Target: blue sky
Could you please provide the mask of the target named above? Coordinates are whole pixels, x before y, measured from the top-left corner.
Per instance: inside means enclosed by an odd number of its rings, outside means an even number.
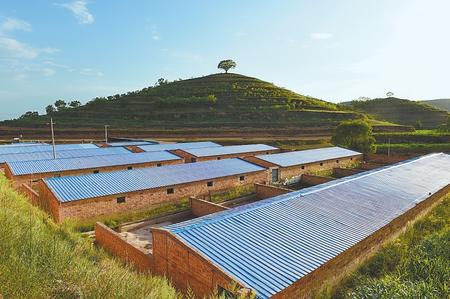
[[[353,99],[363,96],[379,97],[392,90],[397,96],[414,99],[428,99],[450,97],[448,79],[450,44],[449,34],[450,20],[447,15],[450,10],[450,0],[424,0],[256,1],[146,1],[92,0],[88,1],[52,0],[1,0],[0,5],[0,119],[16,117],[28,110],[42,111],[46,105],[58,99],[86,101],[96,96],[105,96],[143,88],[154,83],[160,76],[170,80],[200,76],[218,72],[216,68],[219,59],[233,58],[237,63],[236,72],[257,77],[298,92],[334,102]]]

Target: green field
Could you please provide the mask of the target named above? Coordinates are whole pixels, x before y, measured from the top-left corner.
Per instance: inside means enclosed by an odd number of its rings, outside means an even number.
[[[437,298],[450,298],[450,196],[447,196],[432,212],[409,228],[400,237],[386,245],[382,249],[366,262],[334,291],[333,298],[353,298],[357,299],[380,298]]]

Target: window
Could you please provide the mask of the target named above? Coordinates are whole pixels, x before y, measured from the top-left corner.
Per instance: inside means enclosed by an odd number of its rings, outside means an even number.
[[[323,162],[322,163],[321,161],[320,166],[323,166]]]
[[[129,170],[132,170],[133,168],[134,167],[130,166],[126,168]]]
[[[208,181],[207,184],[208,187],[212,187],[213,185],[213,181]]]
[[[167,190],[167,194],[174,194],[174,188],[168,188]]]
[[[351,157],[350,160],[353,160],[353,157]]]
[[[339,163],[339,160],[336,160],[336,163]]]
[[[268,150],[266,153],[267,154],[269,154]]]
[[[196,158],[191,158],[191,162],[194,163],[196,162]]]
[[[217,157],[217,160],[221,160],[221,157]]]
[[[161,167],[163,165],[161,163],[157,163],[156,165],[157,167]]]
[[[302,164],[301,169],[305,169],[305,166],[303,165]]]
[[[126,197],[117,197],[116,201],[117,201],[118,204],[123,203],[125,203],[126,199]]]
[[[99,172],[99,170],[94,170],[93,172],[94,174],[98,174]]]
[[[244,181],[245,180],[245,176],[240,176],[239,179],[240,181]]]

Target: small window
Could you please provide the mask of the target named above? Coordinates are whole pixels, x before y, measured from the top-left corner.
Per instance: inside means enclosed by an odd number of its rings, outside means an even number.
[[[156,165],[157,167],[161,167],[163,165],[161,163],[157,163]]]
[[[94,170],[93,172],[94,174],[98,174],[99,172],[99,170]]]
[[[244,181],[245,180],[245,176],[240,176],[239,179],[240,181]]]
[[[126,199],[126,197],[117,197],[116,201],[117,201],[118,204],[123,203],[125,203]]]
[[[269,154],[268,150],[266,153],[267,154]]]
[[[351,157],[350,160],[353,160],[353,157]]]
[[[168,188],[167,190],[167,194],[174,194],[174,188]]]
[[[197,161],[196,158],[191,158],[191,162],[194,163]]]
[[[213,181],[208,181],[207,184],[208,187],[212,187],[213,185]]]
[[[221,160],[221,157],[217,157],[217,160]]]
[[[134,167],[130,166],[126,168],[129,170],[132,170],[133,168]]]
[[[323,162],[322,163],[321,161],[320,166],[323,166]]]
[[[305,166],[303,165],[302,164],[301,169],[305,169]]]
[[[336,160],[336,163],[339,163],[339,160]]]

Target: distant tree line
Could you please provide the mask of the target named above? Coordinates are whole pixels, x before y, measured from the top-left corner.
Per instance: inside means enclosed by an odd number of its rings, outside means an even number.
[[[54,102],[56,103],[46,106],[45,110],[47,114],[48,115],[49,115],[57,111],[65,111],[65,110],[77,108],[81,106],[81,102],[77,100],[72,100],[74,101],[67,102],[61,99],[57,100]]]

